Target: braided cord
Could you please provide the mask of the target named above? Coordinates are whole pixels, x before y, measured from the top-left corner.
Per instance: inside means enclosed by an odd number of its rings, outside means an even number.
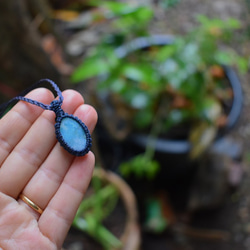
[[[49,110],[50,109],[50,105],[47,105],[37,101],[36,101],[25,97],[19,96],[16,97],[11,100],[20,100],[25,101],[29,103],[40,107],[46,110]]]

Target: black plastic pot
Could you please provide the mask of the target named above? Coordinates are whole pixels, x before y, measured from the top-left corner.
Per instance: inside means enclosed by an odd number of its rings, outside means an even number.
[[[225,72],[228,79],[231,85],[234,95],[232,106],[227,118],[227,123],[223,130],[218,135],[218,141],[224,133],[225,134],[233,128],[237,122],[240,116],[243,104],[243,95],[241,85],[239,80],[235,72],[232,68],[228,67],[224,67]],[[157,152],[181,154],[190,152],[191,147],[190,142],[186,140],[171,140],[158,138],[154,144],[155,148]],[[147,135],[137,134],[133,134],[130,138],[131,141],[139,145],[144,147],[151,139]]]

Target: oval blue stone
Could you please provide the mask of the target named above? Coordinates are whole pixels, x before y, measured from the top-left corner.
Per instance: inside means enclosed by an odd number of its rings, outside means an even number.
[[[61,120],[60,127],[60,132],[63,139],[67,145],[71,148],[76,151],[81,151],[85,149],[86,145],[86,135],[84,130],[82,126],[74,119],[70,117],[65,117]]]

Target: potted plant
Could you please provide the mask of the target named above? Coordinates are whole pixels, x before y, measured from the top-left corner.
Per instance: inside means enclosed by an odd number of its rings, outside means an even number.
[[[217,19],[211,20],[203,16],[198,16],[200,26],[185,35],[172,37],[162,35],[141,37],[115,49],[109,39],[100,44],[89,57],[85,58],[83,64],[77,68],[72,76],[72,81],[77,82],[97,75],[97,95],[96,99],[100,105],[100,116],[105,122],[108,131],[117,138],[127,140],[133,133],[132,141],[144,147],[144,153],[136,156],[133,160],[121,167],[121,171],[126,175],[132,172],[137,175],[146,175],[152,178],[160,168],[158,163],[154,159],[156,150],[170,152],[177,148],[175,153],[188,154],[189,159],[198,159],[220,134],[233,126],[238,118],[242,103],[242,93],[238,78],[232,67],[237,66],[239,70],[244,71],[247,67],[247,60],[238,55],[235,51],[221,45],[229,41],[236,29],[240,27],[239,22],[233,19],[224,21]],[[111,124],[116,122],[119,126],[115,127]],[[112,115],[105,119],[110,111]],[[160,136],[163,140],[154,140]],[[154,138],[149,141],[147,137]],[[123,129],[120,128],[121,120]]]
[[[77,234],[82,238],[82,232],[88,235],[100,244],[102,248],[107,250],[114,249],[139,249],[140,241],[140,232],[137,219],[137,209],[136,200],[132,191],[128,185],[116,174],[105,170],[101,168],[96,167],[94,171],[93,178],[90,187],[87,192],[84,199],[81,203],[73,222],[73,227],[77,229],[78,233],[74,232],[75,238]],[[116,212],[118,215],[114,217]],[[120,210],[118,212],[114,210]]]

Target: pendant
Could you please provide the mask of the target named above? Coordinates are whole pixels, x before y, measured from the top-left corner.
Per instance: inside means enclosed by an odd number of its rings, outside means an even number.
[[[68,151],[70,153],[77,156],[82,156],[88,153],[91,147],[92,142],[91,137],[89,131],[87,127],[80,119],[75,116],[65,113],[61,113],[60,111],[60,115],[56,117],[56,122],[55,127],[56,137],[62,147]]]
[[[80,119],[75,116],[68,114],[63,111],[61,107],[63,102],[63,97],[61,92],[58,86],[52,81],[48,79],[41,79],[41,80],[26,90],[19,96],[13,98],[9,101],[0,106],[0,117],[10,104],[14,101],[24,101],[34,105],[36,105],[46,110],[50,110],[55,112],[56,118],[55,129],[56,137],[62,147],[72,154],[76,156],[82,156],[88,153],[92,145],[92,141],[90,133],[87,127]],[[30,90],[45,82],[50,83],[58,95],[58,99],[52,101],[49,105],[24,97]]]

